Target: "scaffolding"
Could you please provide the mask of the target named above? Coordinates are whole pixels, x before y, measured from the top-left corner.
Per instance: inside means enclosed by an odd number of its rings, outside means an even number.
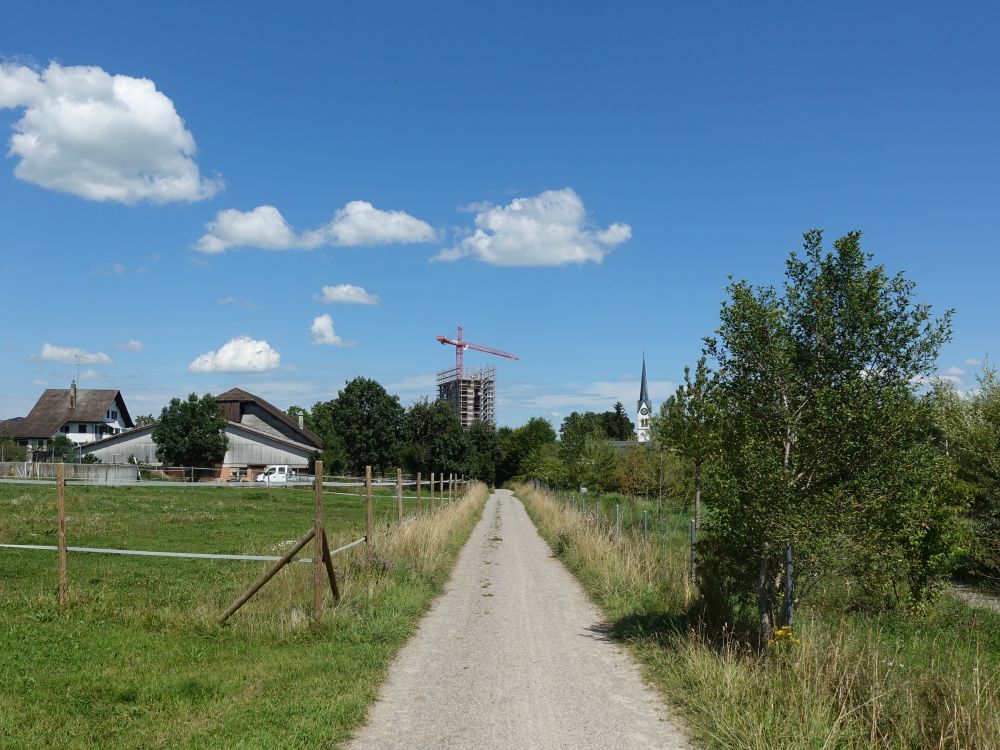
[[[474,422],[479,421],[496,426],[495,367],[489,366],[484,368],[475,370],[454,368],[438,372],[437,377],[438,399],[450,403],[464,428],[469,428]]]

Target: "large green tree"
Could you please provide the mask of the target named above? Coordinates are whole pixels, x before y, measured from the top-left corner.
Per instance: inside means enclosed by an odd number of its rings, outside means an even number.
[[[957,468],[958,492],[964,492],[969,501],[968,519],[972,529],[962,561],[962,572],[1000,589],[1000,380],[995,369],[987,365],[978,379],[977,388],[962,397],[952,384],[938,381],[924,398],[930,410],[931,433],[940,450]]]
[[[413,404],[406,412],[403,427],[403,447],[401,451],[404,465],[412,474],[421,471],[426,477],[431,472],[443,472],[465,473],[469,450],[468,438],[453,408],[445,401],[430,401],[423,399]]]
[[[376,381],[362,377],[356,377],[347,383],[334,401],[328,402],[330,433],[336,434],[342,443],[346,465],[353,473],[360,474],[366,465],[371,465],[382,474],[398,460],[400,443],[403,432],[404,410],[396,396],[391,395]]]
[[[685,367],[683,384],[661,406],[659,419],[654,420],[653,429],[656,438],[676,453],[689,461],[693,469],[695,521],[696,528],[701,526],[701,499],[703,467],[715,448],[715,405],[712,391],[716,383],[703,355],[698,361],[693,380],[689,367]]]
[[[472,478],[483,482],[491,486],[495,486],[500,453],[500,449],[497,431],[493,425],[488,423],[477,421],[469,429],[467,434],[469,449],[467,464],[467,474]]]
[[[914,301],[914,284],[900,274],[890,275],[861,249],[859,232],[837,239],[831,253],[823,249],[821,231],[806,233],[803,253],[789,256],[782,290],[731,282],[716,337],[706,340],[707,354],[718,362],[717,403],[725,429],[720,431],[719,458],[701,549],[700,579],[707,604],[719,606],[729,622],[752,612],[763,637],[781,620],[782,567],[785,548],[791,544],[796,558],[795,600],[803,599],[824,582],[848,583],[852,606],[910,605],[926,599],[933,578],[944,569],[954,538],[956,504],[942,489],[949,469],[918,428],[920,411],[913,384],[932,373],[941,344],[950,338],[950,313],[933,319],[928,305]]]
[[[602,420],[605,433],[609,439],[621,441],[626,441],[634,438],[634,427],[632,422],[628,416],[621,401],[614,403],[612,411],[602,413]]]
[[[167,465],[178,466],[211,467],[223,460],[228,446],[228,438],[224,433],[226,422],[222,410],[213,395],[206,394],[200,398],[192,392],[185,401],[175,397],[164,407],[152,432],[152,439],[157,445],[157,457]]]
[[[514,477],[524,475],[527,467],[523,464],[529,456],[542,446],[556,443],[556,433],[547,420],[539,417],[533,417],[526,424],[514,429],[505,427],[498,429],[498,439],[500,454],[497,472],[497,483],[502,484]]]

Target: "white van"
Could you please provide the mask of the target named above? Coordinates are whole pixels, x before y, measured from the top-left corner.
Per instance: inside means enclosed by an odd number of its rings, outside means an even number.
[[[270,484],[279,483],[287,483],[292,473],[291,469],[289,465],[268,465],[263,473],[259,474],[255,477],[255,482],[265,482]]]

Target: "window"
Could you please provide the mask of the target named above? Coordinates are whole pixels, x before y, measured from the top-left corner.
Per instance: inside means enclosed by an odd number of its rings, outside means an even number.
[[[64,424],[60,429],[61,433],[65,434],[69,432],[69,426],[68,424]]]
[[[87,425],[83,424],[79,424],[81,425],[78,425],[78,432],[82,434],[87,432]]]
[[[113,419],[117,419],[118,415],[116,410],[111,410],[109,413],[110,418]]]

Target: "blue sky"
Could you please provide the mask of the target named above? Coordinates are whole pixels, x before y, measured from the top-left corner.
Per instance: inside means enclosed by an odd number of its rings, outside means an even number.
[[[520,361],[498,360],[499,422],[516,425],[537,414],[557,420],[573,409],[605,409],[617,398],[633,409],[644,350],[657,403],[670,391],[715,325],[727,275],[775,283],[806,228],[823,227],[830,239],[857,227],[880,262],[908,274],[935,309],[956,308],[954,341],[942,352],[941,373],[969,386],[980,359],[998,350],[996,218],[1000,213],[1000,47],[994,43],[1000,12],[995,4],[837,3],[820,8],[788,3],[554,3],[165,4],[156,10],[130,3],[37,3],[7,8],[0,30],[0,124],[6,155],[0,162],[0,262],[6,323],[0,336],[0,419],[26,413],[44,387],[66,387],[81,358],[82,387],[120,387],[133,413],[156,412],[172,396],[241,386],[283,406],[326,400],[353,375],[373,376],[407,401],[433,392],[433,373],[453,363],[453,351],[434,342],[463,324],[467,339],[517,353]]]

